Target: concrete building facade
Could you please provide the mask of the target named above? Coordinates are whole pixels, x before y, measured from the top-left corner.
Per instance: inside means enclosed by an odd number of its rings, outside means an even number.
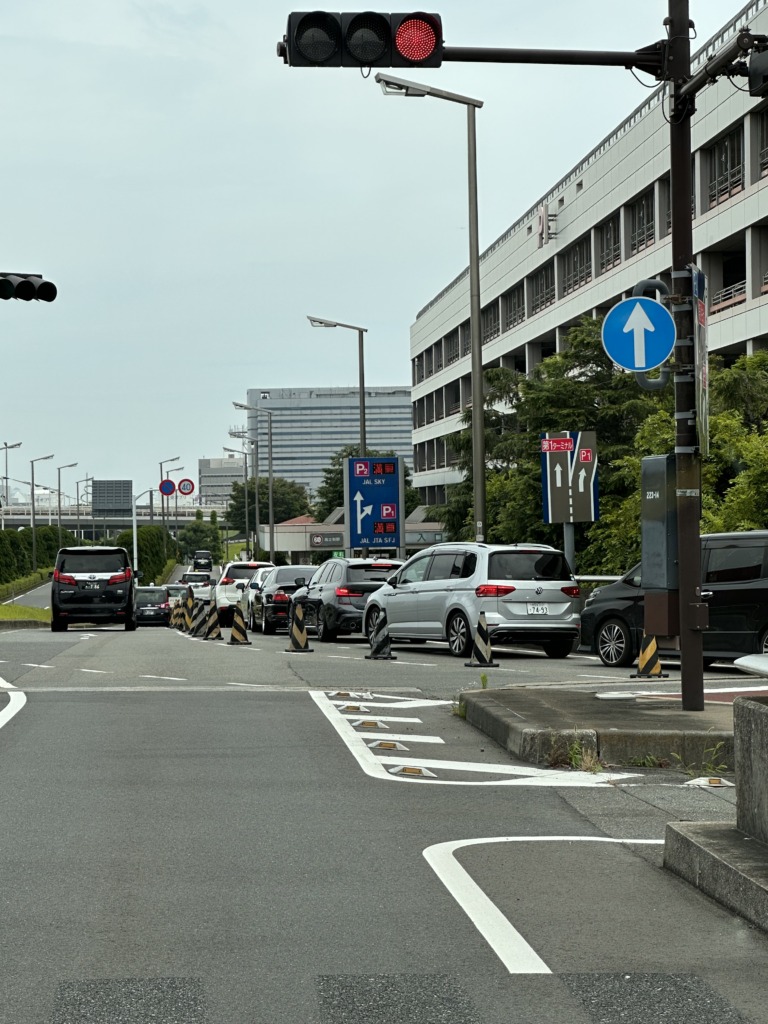
[[[584,316],[602,316],[642,279],[660,278],[671,284],[668,93],[663,85],[496,240],[481,256],[481,328],[484,367],[510,367],[527,373],[544,358],[564,348],[568,330]],[[743,79],[720,81],[699,93],[692,123],[694,260],[708,278],[709,347],[727,362],[768,345],[768,100],[750,98]],[[461,479],[450,437],[462,429],[461,415],[471,403],[469,308],[469,277],[467,269],[420,310],[411,331],[414,481],[427,505],[443,503],[449,485]],[[768,0],[752,0],[693,56],[696,70],[744,25],[757,33],[768,33]]]
[[[303,484],[314,495],[322,482],[324,470],[328,467],[331,457],[343,447],[359,443],[360,434],[359,388],[308,388],[264,388],[248,390],[245,404],[270,411],[272,418],[273,474]],[[395,452],[412,465],[412,420],[410,387],[365,387],[366,444],[368,448]],[[268,462],[268,416],[244,411],[248,433],[258,438],[259,476],[266,477]]]
[[[244,458],[236,456],[222,458],[202,458],[198,460],[198,492],[201,505],[225,506],[229,502],[233,482],[242,483],[244,474]],[[236,442],[232,441],[232,447],[236,446]]]

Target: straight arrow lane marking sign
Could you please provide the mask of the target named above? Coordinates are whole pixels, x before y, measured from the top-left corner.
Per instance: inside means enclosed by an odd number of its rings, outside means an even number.
[[[642,304],[638,302],[634,307],[623,329],[625,333],[632,332],[634,345],[634,361],[636,366],[643,367],[646,363],[646,354],[645,335],[647,331],[655,333],[655,327],[644,310]]]
[[[363,495],[358,491],[355,495],[354,500],[357,506],[356,514],[357,518],[357,532],[362,534],[362,522],[364,517],[372,515],[373,505],[363,505],[364,500]]]

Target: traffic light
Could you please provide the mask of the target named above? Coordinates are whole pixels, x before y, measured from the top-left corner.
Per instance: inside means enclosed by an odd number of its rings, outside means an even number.
[[[438,67],[442,64],[443,45],[441,17],[437,15],[420,12],[388,14],[372,12],[350,13],[294,12],[289,15],[286,35],[277,48],[278,55],[290,66],[341,67]]]
[[[752,52],[749,61],[748,71],[749,79],[749,92],[751,97],[764,97],[768,95],[768,49],[762,51]]]
[[[12,298],[30,301],[34,299],[49,302],[53,302],[57,295],[57,288],[52,282],[44,280],[42,275],[0,272],[0,299],[7,300]]]

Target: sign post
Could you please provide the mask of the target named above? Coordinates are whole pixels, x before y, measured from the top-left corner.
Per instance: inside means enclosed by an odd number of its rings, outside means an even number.
[[[344,476],[345,490],[345,546],[350,555],[356,548],[383,549],[401,549],[404,545],[403,511],[404,472],[401,459],[395,455],[376,458],[348,457]]]

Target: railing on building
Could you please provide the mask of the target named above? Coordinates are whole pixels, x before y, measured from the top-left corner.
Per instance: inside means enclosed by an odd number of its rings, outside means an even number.
[[[554,304],[555,300],[555,287],[553,283],[552,285],[542,289],[534,294],[532,298],[531,307],[532,313],[536,313],[550,305]]]
[[[720,290],[713,295],[709,310],[710,314],[719,312],[726,308],[746,301],[746,280],[734,284]]]
[[[732,196],[744,190],[744,172],[743,163],[728,169],[709,182],[709,204],[711,208],[725,201]]]
[[[651,222],[631,233],[630,238],[630,253],[635,254],[653,245],[655,240],[655,224]]]
[[[592,281],[592,267],[591,262],[589,262],[565,275],[563,281],[563,293],[568,294],[574,291]]]

